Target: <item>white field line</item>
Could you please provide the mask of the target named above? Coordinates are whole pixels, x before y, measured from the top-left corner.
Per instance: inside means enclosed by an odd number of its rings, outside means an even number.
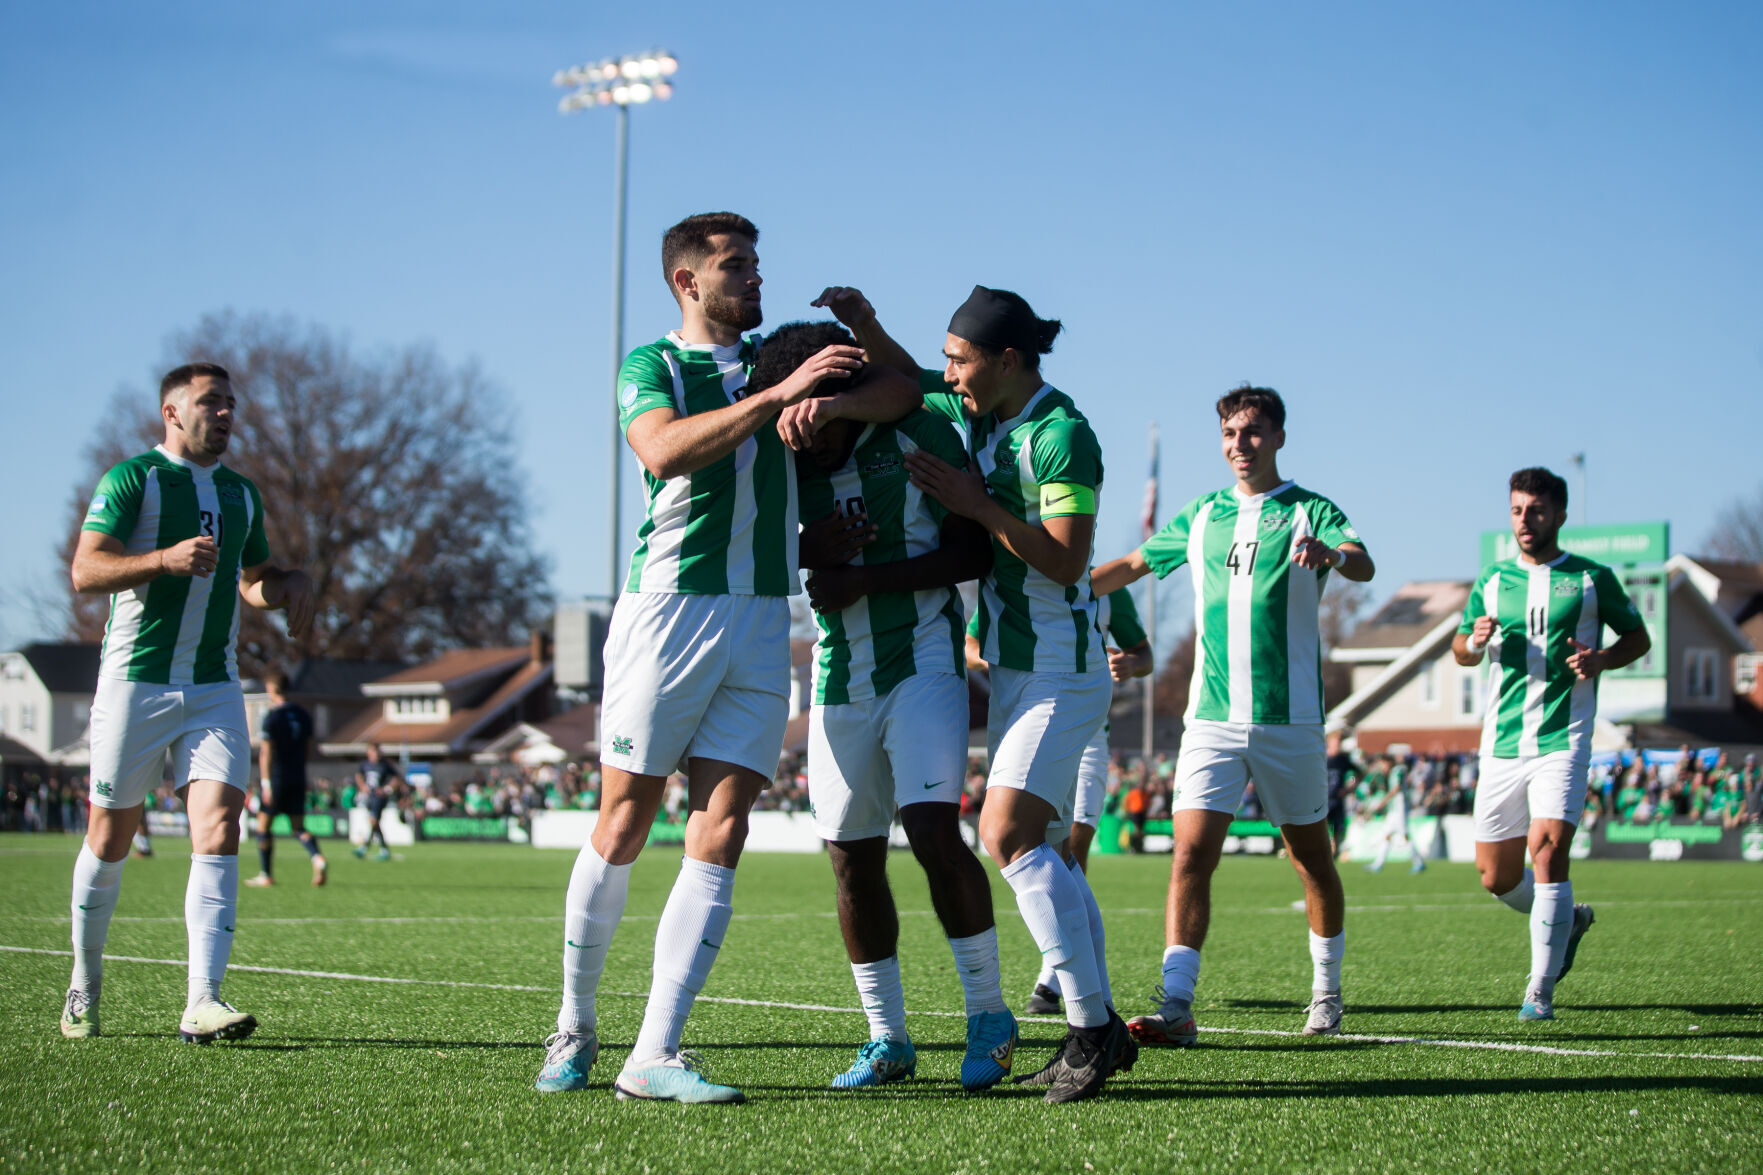
[[[1442,1048],[1474,1049],[1573,1057],[1637,1057],[1659,1059],[1763,1063],[1763,1056],[1648,1052],[1600,1049],[1577,1049],[1513,1043],[1343,1033],[1333,1038],[1343,1041]],[[359,974],[238,964],[232,964],[228,969],[256,973],[401,985],[433,986],[483,990],[553,993],[556,987],[363,975]],[[698,997],[696,1002],[716,1004],[838,1014],[855,1017],[862,1014],[860,1010],[827,1005],[726,997]],[[1215,1027],[1200,1027],[1201,1032],[1237,1035],[1300,1037],[1301,1033],[1286,1030]],[[187,967],[187,960],[106,955],[107,961]],[[71,957],[73,951],[0,945],[0,951],[24,954]],[[964,1019],[964,1012],[942,1011],[914,1011],[917,1016]],[[647,993],[606,992],[614,998],[647,999]],[[1052,1017],[1022,1017],[1029,1022],[1059,1024],[1064,1022]]]

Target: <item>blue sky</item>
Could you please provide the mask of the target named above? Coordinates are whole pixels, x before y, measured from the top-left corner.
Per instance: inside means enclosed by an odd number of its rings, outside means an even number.
[[[283,312],[339,330],[365,350],[430,340],[450,362],[477,361],[507,394],[541,545],[562,598],[604,590],[612,116],[557,114],[549,75],[563,65],[664,45],[681,59],[676,99],[633,114],[627,348],[677,325],[655,258],[660,231],[683,214],[731,206],[759,223],[769,324],[798,317],[825,283],[863,286],[899,338],[926,360],[973,282],[1016,289],[1068,328],[1044,371],[1091,415],[1107,457],[1099,557],[1134,544],[1150,420],[1162,425],[1164,512],[1226,481],[1210,402],[1242,379],[1280,388],[1292,411],[1283,471],[1343,505],[1378,559],[1380,596],[1407,578],[1473,576],[1478,531],[1501,524],[1509,470],[1589,454],[1590,522],[1669,518],[1676,550],[1696,550],[1720,505],[1763,484],[1763,8],[1754,4],[950,4],[838,5],[310,3],[90,3],[0,8],[0,327],[9,454],[0,466],[0,648],[39,636],[21,596],[60,577],[53,553],[94,422],[118,387],[147,388],[166,364],[164,338],[212,310]],[[637,473],[627,453],[627,537],[637,524]]]

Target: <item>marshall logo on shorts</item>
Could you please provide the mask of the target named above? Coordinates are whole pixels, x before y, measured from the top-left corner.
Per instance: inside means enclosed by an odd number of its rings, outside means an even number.
[[[96,780],[93,783],[93,789],[97,795],[108,798],[112,796],[112,785],[110,781]]]
[[[611,742],[611,748],[613,753],[621,755],[628,755],[632,753],[632,740],[627,737],[614,738]]]

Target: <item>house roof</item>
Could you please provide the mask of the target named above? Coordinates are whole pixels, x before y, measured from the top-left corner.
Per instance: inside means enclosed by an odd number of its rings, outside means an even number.
[[[47,762],[38,752],[28,746],[4,734],[0,734],[0,761],[15,764],[30,764],[41,765]]]
[[[410,667],[408,662],[400,660],[364,660],[317,657],[300,661],[289,670],[288,693],[293,696],[318,697],[361,698],[363,685],[406,671]]]
[[[407,695],[440,695],[510,670],[532,658],[529,646],[453,650],[421,664],[397,671],[362,685],[362,693],[372,697]]]
[[[95,692],[101,655],[101,645],[96,643],[59,642],[55,643],[34,643],[18,650],[50,693],[76,693],[89,695]]]
[[[440,723],[408,723],[387,721],[383,708],[371,708],[321,744],[321,752],[328,754],[349,753],[370,743],[417,748],[433,748],[433,753],[456,753],[467,749],[467,743],[481,730],[536,689],[542,688],[552,680],[552,664],[527,660],[527,649],[518,650],[524,662],[478,706],[454,708],[448,721]]]
[[[1409,648],[1428,634],[1446,617],[1454,618],[1460,615],[1473,586],[1470,581],[1458,580],[1412,581],[1403,585],[1366,621],[1361,624],[1352,635],[1336,647],[1341,650],[1401,650]]]

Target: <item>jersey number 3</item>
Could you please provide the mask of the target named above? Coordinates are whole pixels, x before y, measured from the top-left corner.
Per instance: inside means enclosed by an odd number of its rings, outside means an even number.
[[[201,534],[212,539],[217,548],[223,545],[223,532],[221,515],[217,512],[211,512],[207,510],[199,511]]]

